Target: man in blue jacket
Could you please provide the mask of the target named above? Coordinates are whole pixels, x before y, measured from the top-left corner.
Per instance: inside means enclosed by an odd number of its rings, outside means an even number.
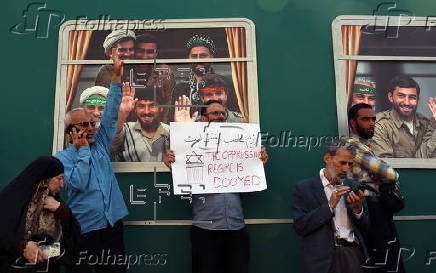
[[[324,273],[365,272],[361,265],[365,262],[366,251],[361,232],[367,232],[369,227],[368,211],[364,202],[364,196],[362,191],[358,189],[358,182],[346,180],[348,170],[353,163],[354,152],[353,147],[343,140],[338,140],[329,145],[323,157],[325,166],[315,178],[307,179],[297,182],[294,190],[293,205],[294,227],[297,234],[303,237],[303,255],[300,270],[304,273]]]
[[[54,155],[61,160],[65,169],[65,179],[68,198],[67,204],[80,224],[82,230],[80,250],[80,257],[72,271],[81,273],[92,272],[93,267],[98,272],[126,272],[125,265],[118,263],[117,259],[120,255],[125,256],[122,218],[128,214],[124,200],[111,166],[110,155],[112,143],[116,134],[118,111],[122,96],[121,87],[121,78],[123,74],[123,63],[119,58],[117,51],[112,49],[113,70],[111,82],[105,108],[98,131],[95,127],[95,120],[81,108],[75,109],[67,113],[65,120],[66,131],[69,137],[68,148]]]

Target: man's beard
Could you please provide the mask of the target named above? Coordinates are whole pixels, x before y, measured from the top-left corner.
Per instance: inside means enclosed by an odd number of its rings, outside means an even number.
[[[155,116],[152,114],[144,114],[139,117],[138,118],[139,121],[141,125],[141,129],[142,128],[145,130],[150,130],[150,129],[154,130],[158,128],[160,124],[160,120],[159,115]],[[154,119],[150,122],[144,122],[141,118],[143,117],[154,117]]]
[[[346,177],[346,173],[344,174],[337,174],[337,175],[333,177],[333,180],[338,184],[343,184],[344,179],[346,179],[347,175]]]
[[[371,139],[374,135],[374,130],[371,131],[373,132],[369,132],[367,131],[363,128],[358,125],[357,126],[357,130],[359,137],[363,138],[364,139]]]
[[[402,119],[409,119],[415,115],[416,111],[416,105],[415,107],[411,106],[407,106],[400,104],[392,103],[394,110],[399,114]],[[401,110],[400,107],[406,107],[414,110],[411,111],[406,113]]]
[[[200,64],[197,63],[193,63],[192,66],[192,70],[195,75],[200,76],[204,76],[210,70],[211,64],[209,63],[201,63],[202,66],[203,64],[203,67],[196,67]]]
[[[223,118],[219,118],[215,119],[209,120],[209,122],[224,122],[227,120]]]

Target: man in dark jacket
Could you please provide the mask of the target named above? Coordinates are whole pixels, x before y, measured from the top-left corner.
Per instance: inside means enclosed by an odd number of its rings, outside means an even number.
[[[371,228],[366,238],[366,242],[371,255],[370,265],[374,269],[370,272],[382,273],[387,272],[405,272],[400,253],[400,245],[398,236],[393,219],[393,214],[404,208],[404,198],[399,190],[398,173],[388,164],[377,157],[372,150],[368,142],[374,135],[374,131],[376,116],[371,106],[367,104],[358,104],[351,107],[348,114],[349,124],[353,136],[347,141],[355,147],[355,153],[354,162],[350,173],[353,179],[368,186],[370,190],[365,191],[366,199],[370,215]]]
[[[295,186],[293,204],[294,228],[297,234],[303,237],[303,248],[301,268],[301,273],[324,273],[365,272],[362,266],[365,260],[366,251],[362,234],[369,228],[369,218],[362,190],[358,190],[358,183],[351,180],[345,180],[348,171],[353,162],[353,148],[343,140],[337,140],[330,145],[324,155],[325,168],[321,169],[318,176],[297,182]]]

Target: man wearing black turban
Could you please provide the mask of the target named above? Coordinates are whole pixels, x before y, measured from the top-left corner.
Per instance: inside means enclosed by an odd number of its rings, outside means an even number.
[[[44,270],[48,272],[59,272],[60,263],[67,265],[71,264],[77,255],[76,245],[80,234],[80,227],[73,217],[71,211],[60,199],[58,194],[63,185],[63,175],[64,169],[62,164],[57,158],[50,156],[41,156],[29,165],[10,183],[0,192],[0,216],[2,220],[0,227],[0,272],[36,272]],[[41,251],[42,245],[51,245],[56,242],[60,242],[60,256],[48,259],[47,255]]]

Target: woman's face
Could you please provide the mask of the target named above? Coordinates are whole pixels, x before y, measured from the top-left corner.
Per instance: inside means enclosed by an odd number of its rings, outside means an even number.
[[[60,174],[50,179],[49,184],[49,189],[50,193],[54,195],[58,193],[62,189],[64,185],[64,180],[63,182],[64,176],[64,174]]]

